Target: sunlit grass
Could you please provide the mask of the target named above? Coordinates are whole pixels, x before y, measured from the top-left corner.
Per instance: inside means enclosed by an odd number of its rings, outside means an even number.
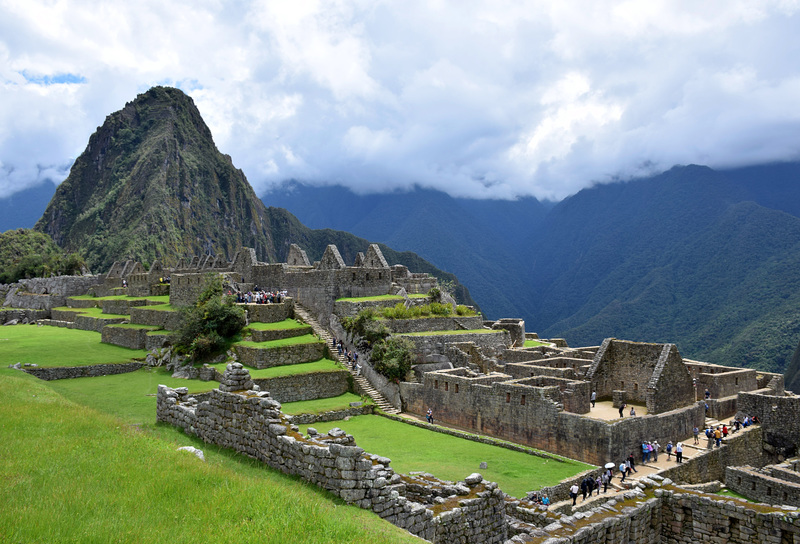
[[[323,398],[314,400],[290,402],[282,404],[282,412],[289,414],[303,414],[307,413],[316,414],[328,411],[350,409],[350,403],[364,401],[361,397],[352,393],[345,393],[335,397]],[[372,404],[370,398],[365,404]]]

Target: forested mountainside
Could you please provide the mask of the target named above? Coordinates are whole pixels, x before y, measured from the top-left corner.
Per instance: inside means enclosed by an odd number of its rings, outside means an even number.
[[[800,338],[800,269],[795,265],[800,256],[800,164],[791,163],[718,171],[699,166],[676,167],[660,175],[627,182],[592,186],[554,205],[539,202],[465,201],[423,189],[401,194],[360,196],[340,187],[311,188],[295,183],[275,190],[265,197],[296,212],[301,220],[346,227],[363,237],[390,242],[397,248],[415,248],[419,254],[462,278],[490,318],[523,316],[527,329],[551,337],[565,337],[571,345],[593,345],[608,337],[676,343],[685,357],[783,372]]]
[[[255,248],[258,259],[269,262],[283,262],[291,243],[297,243],[306,250],[310,258],[319,259],[328,244],[336,243],[346,263],[352,263],[359,251],[365,251],[369,242],[346,232],[309,229],[285,209],[266,206],[255,194],[243,172],[235,168],[230,158],[216,148],[211,133],[190,97],[178,89],[155,87],[140,95],[121,110],[110,115],[91,137],[85,151],[76,160],[67,179],[59,186],[35,229],[50,235],[61,248],[83,254],[91,270],[106,271],[115,260],[131,258],[151,263],[158,258],[168,265],[184,256],[215,254],[231,259],[238,248],[244,246]],[[455,284],[456,298],[465,304],[475,304],[468,291],[453,275],[439,270],[413,254],[396,252],[384,247],[388,262],[406,264],[414,272],[428,272]]]

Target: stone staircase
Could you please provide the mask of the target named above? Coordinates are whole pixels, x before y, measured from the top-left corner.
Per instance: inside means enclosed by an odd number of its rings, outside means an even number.
[[[385,413],[390,414],[399,414],[400,410],[396,409],[379,391],[375,389],[365,377],[356,373],[354,369],[347,363],[346,357],[333,347],[333,338],[327,329],[321,326],[312,316],[310,312],[301,305],[295,302],[294,309],[296,316],[310,326],[315,334],[319,336],[326,344],[333,359],[341,363],[350,373],[358,388],[370,397],[378,408]]]

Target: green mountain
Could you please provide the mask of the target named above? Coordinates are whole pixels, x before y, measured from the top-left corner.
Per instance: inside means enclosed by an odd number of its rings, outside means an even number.
[[[110,115],[90,138],[86,149],[75,162],[68,177],[58,188],[35,229],[50,235],[61,248],[83,254],[90,269],[106,271],[114,261],[129,258],[151,264],[156,258],[168,265],[185,256],[212,254],[231,259],[238,247],[254,247],[259,261],[284,262],[292,242],[305,249],[312,260],[320,258],[328,244],[336,244],[346,262],[353,262],[358,252],[367,250],[368,241],[345,232],[330,230],[311,230],[285,209],[265,206],[256,196],[242,171],[235,168],[230,157],[218,152],[210,131],[190,97],[175,88],[156,87],[140,95],[121,110]],[[389,262],[405,264],[414,272],[429,272],[442,279],[454,282],[457,300],[475,305],[466,288],[451,274],[445,273],[411,253],[399,253],[383,247]]]

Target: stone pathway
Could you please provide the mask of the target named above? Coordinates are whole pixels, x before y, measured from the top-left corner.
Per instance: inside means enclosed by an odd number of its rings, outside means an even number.
[[[295,302],[294,307],[295,315],[312,327],[313,332],[321,338],[327,345],[332,358],[341,363],[344,368],[348,370],[357,386],[361,390],[371,398],[377,407],[384,412],[390,414],[399,414],[400,410],[396,409],[380,392],[373,387],[365,377],[355,372],[348,364],[345,356],[339,353],[333,346],[333,336],[313,318],[310,312],[301,305]]]

